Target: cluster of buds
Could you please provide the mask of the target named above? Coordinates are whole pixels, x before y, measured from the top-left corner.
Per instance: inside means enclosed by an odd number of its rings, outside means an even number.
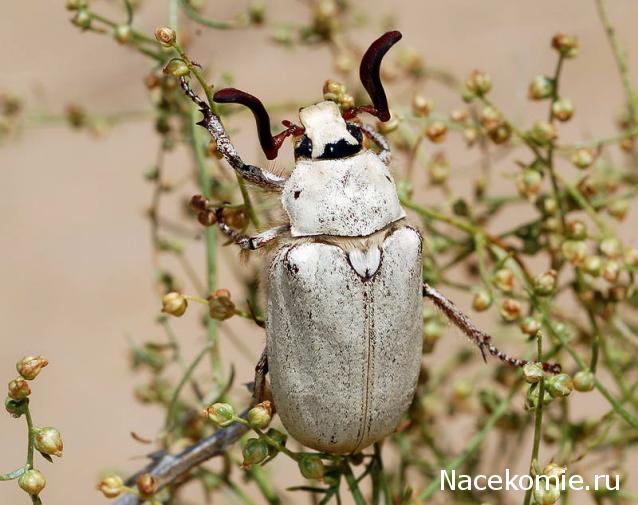
[[[5,402],[5,408],[11,415],[17,418],[28,413],[29,398],[31,391],[28,381],[32,381],[38,377],[44,367],[48,366],[48,362],[43,356],[28,356],[18,361],[15,366],[19,376],[8,383],[8,396]],[[61,457],[63,450],[63,442],[59,431],[52,427],[39,428],[34,426],[29,432],[29,444],[50,461],[50,456]],[[43,473],[29,465],[18,479],[18,486],[33,497],[37,497],[47,484]]]
[[[342,111],[349,110],[355,106],[355,101],[353,96],[347,93],[347,89],[345,85],[339,82],[330,80],[326,80],[323,87],[323,98],[337,103]]]
[[[192,197],[190,201],[190,206],[197,214],[197,218],[200,224],[207,227],[214,225],[217,221],[215,210],[211,205],[209,199],[200,194],[197,194]]]

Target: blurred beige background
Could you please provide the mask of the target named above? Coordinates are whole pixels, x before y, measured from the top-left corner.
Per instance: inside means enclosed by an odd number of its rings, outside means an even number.
[[[25,130],[20,140],[0,147],[0,323],[0,379],[8,381],[15,374],[14,363],[22,355],[43,353],[52,363],[34,384],[33,411],[36,423],[57,426],[65,440],[65,458],[53,465],[41,463],[50,481],[43,495],[46,504],[106,502],[93,488],[99,470],[110,467],[132,470],[143,462],[137,458],[149,450],[129,437],[131,430],[151,439],[162,424],[161,412],[138,405],[132,397],[132,385],[140,381],[128,370],[127,335],[140,341],[160,333],[153,321],[159,307],[153,287],[148,224],[144,216],[151,192],[141,175],[152,165],[157,140],[149,122],[132,122],[117,127],[100,141],[58,125],[35,125]],[[614,118],[622,103],[622,91],[610,50],[591,0],[384,1],[352,2],[368,8],[371,16],[391,14],[404,34],[404,41],[424,55],[427,62],[444,67],[462,78],[476,67],[491,73],[494,83],[493,99],[516,119],[531,107],[524,98],[530,77],[553,69],[555,55],[548,49],[550,36],[559,31],[579,36],[582,55],[566,65],[563,86],[578,108],[574,125],[565,128],[565,140],[614,134]],[[0,40],[3,50],[0,77],[0,91],[16,92],[28,100],[30,113],[45,109],[59,114],[70,100],[98,114],[149,108],[142,80],[149,68],[146,60],[106,37],[81,32],[71,25],[61,0],[32,2],[7,2],[0,17]],[[270,46],[266,30],[248,32],[203,32],[190,50],[217,70],[233,72],[236,84],[268,100],[319,98],[322,81],[332,75],[327,51],[314,52],[311,63],[306,50],[288,51]],[[635,78],[638,70],[638,1],[612,0],[609,11],[629,52],[629,65]],[[0,473],[23,464],[25,424],[2,415],[0,419]],[[223,343],[238,367],[238,383],[249,379],[251,364],[262,348],[262,338],[239,323],[233,329],[254,352],[245,357]],[[166,2],[148,1],[137,17],[137,26],[151,35],[154,26],[167,22]],[[192,316],[174,323],[190,359],[203,341],[203,332]],[[308,15],[300,1],[268,1],[269,17],[280,20],[297,19]],[[459,98],[435,86],[423,92],[437,101],[437,109],[444,112],[460,104]],[[0,504],[25,503],[29,500],[13,483],[0,483]],[[218,17],[230,17],[244,2],[215,2]],[[202,248],[197,244],[190,252],[199,269],[203,262]],[[253,137],[242,137],[238,145],[255,154]],[[372,27],[358,33],[362,44],[378,33]],[[95,2],[93,8],[111,11],[113,2]],[[169,164],[176,179],[180,162],[177,155]],[[460,183],[465,174],[453,174]]]

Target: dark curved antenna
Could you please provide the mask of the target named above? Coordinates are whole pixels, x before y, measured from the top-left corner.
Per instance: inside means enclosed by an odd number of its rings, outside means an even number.
[[[271,160],[277,156],[278,148],[271,134],[271,125],[269,116],[263,104],[259,99],[252,95],[243,91],[233,88],[225,88],[216,92],[213,97],[215,102],[222,103],[237,103],[248,107],[254,115],[257,127],[259,140],[261,146],[267,158]]]
[[[268,160],[276,158],[278,151],[286,138],[291,135],[298,135],[303,134],[304,129],[288,121],[281,121],[287,129],[272,137],[270,118],[263,104],[259,99],[252,95],[243,91],[233,88],[225,88],[216,92],[213,98],[215,102],[222,103],[237,103],[248,107],[252,112],[255,118],[258,132],[258,136],[260,144]]]
[[[390,120],[390,113],[386,95],[381,82],[380,73],[380,67],[383,58],[390,48],[402,38],[402,34],[398,31],[388,31],[372,43],[362,58],[359,71],[360,79],[364,87],[372,100],[373,108],[362,106],[360,110],[370,113],[378,117],[378,119],[384,122]]]

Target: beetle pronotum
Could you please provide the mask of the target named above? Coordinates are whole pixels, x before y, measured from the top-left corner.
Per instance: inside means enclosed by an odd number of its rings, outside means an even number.
[[[193,92],[184,78],[180,79],[185,93],[198,105],[205,118],[199,123],[214,137],[219,152],[244,179],[264,189],[279,193],[287,223],[250,237],[240,233],[225,223],[221,209],[217,212],[219,229],[244,250],[268,249],[267,284],[266,352],[257,369],[256,388],[258,395],[267,370],[270,374],[274,403],[284,425],[293,437],[311,448],[330,453],[346,454],[358,452],[392,432],[412,400],[420,369],[422,350],[422,297],[428,298],[478,346],[485,359],[486,352],[513,366],[523,366],[527,361],[506,356],[491,343],[491,337],[476,327],[450,300],[422,280],[421,235],[407,223],[388,165],[390,160],[389,143],[376,130],[355,120],[362,111],[386,122],[391,118],[380,76],[380,65],[385,54],[402,36],[393,30],[374,41],[361,59],[360,78],[373,103],[341,113],[335,102],[325,101],[300,109],[301,127],[284,121],[285,131],[271,137],[269,116],[263,104],[255,97],[232,87],[215,92],[214,101],[222,103],[239,103],[249,108],[255,116],[260,144],[268,159],[274,159],[285,138],[292,135],[295,143],[295,168],[287,179],[243,162],[227,135],[221,122],[208,105]],[[374,151],[363,143],[366,136],[378,149]],[[546,363],[545,369],[555,373],[560,367]]]

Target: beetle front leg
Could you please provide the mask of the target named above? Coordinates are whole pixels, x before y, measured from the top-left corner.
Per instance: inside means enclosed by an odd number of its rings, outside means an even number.
[[[212,110],[209,105],[194,92],[185,78],[181,76],[180,80],[181,86],[186,95],[199,107],[204,117],[201,122],[197,123],[207,129],[215,140],[217,149],[238,174],[249,182],[267,190],[281,192],[286,178],[284,178],[255,166],[247,164],[243,161],[226,133],[223,125],[220,119]]]
[[[531,361],[512,357],[501,351],[491,343],[492,337],[476,327],[471,321],[456,305],[437,290],[425,283],[423,285],[423,296],[430,299],[446,316],[478,346],[482,354],[484,360],[486,360],[486,351],[493,356],[510,365],[516,367],[523,367]],[[542,365],[544,370],[553,373],[559,373],[561,369],[560,365],[551,363],[544,363]]]
[[[255,250],[265,246],[273,241],[290,230],[290,225],[283,225],[275,227],[253,236],[240,233],[225,222],[223,216],[223,208],[218,208],[216,211],[217,222],[220,230],[236,244],[240,246],[242,250]]]
[[[388,165],[391,160],[391,150],[390,145],[387,139],[379,132],[373,127],[369,125],[365,124],[361,124],[360,129],[381,149],[378,156],[384,164]]]

